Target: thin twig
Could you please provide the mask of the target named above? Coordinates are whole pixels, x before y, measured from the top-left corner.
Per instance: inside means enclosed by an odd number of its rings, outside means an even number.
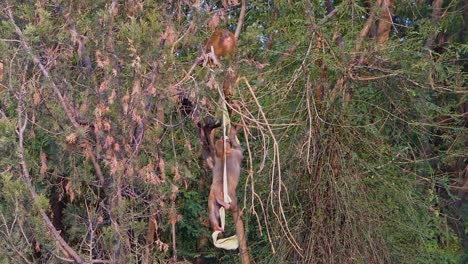
[[[250,84],[246,78],[242,76],[241,80],[243,80],[247,86],[258,108],[261,115],[265,122],[270,135],[273,141],[274,152],[273,163],[273,167],[277,167],[278,187],[277,194],[278,192],[278,200],[279,210],[281,215],[282,221],[274,209],[273,212],[277,218],[280,225],[285,234],[287,239],[299,255],[303,258],[302,249],[297,242],[291,232],[288,224],[287,219],[284,213],[281,197],[282,187],[283,186],[282,179],[281,165],[280,156],[279,145],[273,132],[270,126],[262,107],[257,98]],[[272,182],[271,184],[272,188],[274,183],[273,178],[275,169],[273,170],[272,177]],[[275,193],[272,189],[271,193]]]

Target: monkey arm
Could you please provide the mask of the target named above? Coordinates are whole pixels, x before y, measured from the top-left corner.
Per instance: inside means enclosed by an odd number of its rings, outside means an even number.
[[[231,206],[229,206],[231,205],[225,202],[223,197],[223,193],[221,191],[217,193],[219,194],[217,195],[215,195],[216,201],[216,202],[227,210],[229,210]]]
[[[240,146],[238,142],[237,135],[237,129],[231,126],[231,128],[229,134],[229,139],[231,144],[231,148],[240,150]]]

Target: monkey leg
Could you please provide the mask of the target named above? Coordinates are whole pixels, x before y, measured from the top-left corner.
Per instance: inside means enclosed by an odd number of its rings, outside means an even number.
[[[209,219],[211,226],[214,231],[219,231],[223,232],[224,230],[221,228],[220,223],[219,209],[220,207],[215,198],[213,186],[212,187],[210,191],[208,202],[208,207]]]

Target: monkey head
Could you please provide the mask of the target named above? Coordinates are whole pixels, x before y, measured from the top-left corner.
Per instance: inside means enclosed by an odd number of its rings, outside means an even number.
[[[233,54],[235,50],[237,42],[235,37],[233,33],[228,30],[224,29],[220,29],[215,31],[205,43],[205,52],[210,53],[212,47],[217,58],[220,58],[224,56],[229,56]]]

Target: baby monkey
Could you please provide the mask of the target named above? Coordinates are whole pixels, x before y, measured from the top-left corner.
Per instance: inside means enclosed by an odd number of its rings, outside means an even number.
[[[222,137],[217,140],[214,145],[215,158],[214,161],[214,166],[212,170],[213,174],[213,179],[208,201],[209,218],[213,231],[224,231],[220,224],[219,210],[221,206],[226,209],[224,210],[237,211],[238,202],[236,193],[236,189],[239,181],[240,172],[240,168],[242,160],[242,152],[236,138],[237,130],[232,127],[229,135],[226,139]],[[223,172],[225,162],[226,164],[227,180],[228,194],[232,201],[228,203],[224,201],[223,188]],[[224,156],[224,145],[226,143],[226,152]]]

